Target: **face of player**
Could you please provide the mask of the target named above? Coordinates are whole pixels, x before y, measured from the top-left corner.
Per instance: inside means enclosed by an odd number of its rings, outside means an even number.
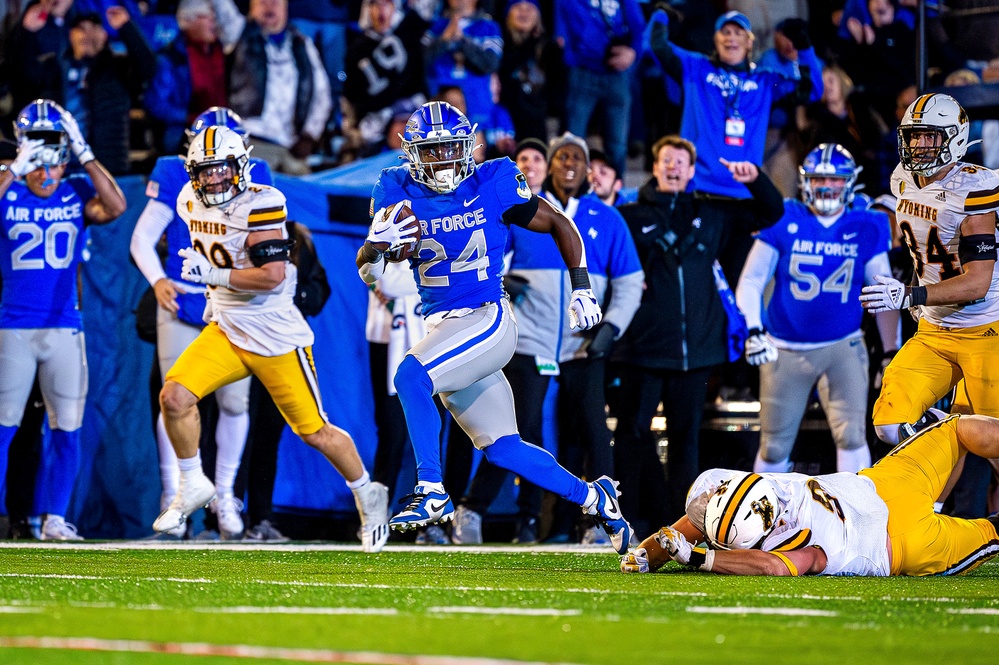
[[[814,176],[807,179],[812,192],[812,199],[811,206],[817,214],[828,216],[838,213],[842,208],[844,204],[842,197],[846,184],[846,178],[826,176]]]
[[[695,166],[688,151],[682,148],[666,145],[661,148],[653,167],[653,175],[656,179],[658,191],[675,194],[686,190],[687,186],[694,175]]]
[[[512,32],[529,33],[533,31],[537,25],[540,19],[540,13],[537,7],[531,2],[517,2],[509,8],[506,20],[508,29]]]
[[[251,0],[249,16],[257,23],[265,34],[271,35],[281,33],[287,26],[288,19],[287,12],[287,0]]]
[[[557,189],[573,195],[587,179],[589,170],[586,161],[586,157],[581,147],[570,144],[561,147],[555,153],[549,166],[549,172],[552,177],[552,182]]]
[[[591,162],[589,179],[594,191],[598,197],[604,200],[608,199],[621,188],[621,183],[617,176],[616,171],[603,161],[595,160]]]
[[[196,177],[199,184],[203,191],[208,195],[217,195],[226,193],[233,185],[233,179],[234,175],[232,167],[228,162],[224,163],[219,163],[209,164],[199,168],[196,172]]]
[[[66,165],[63,164],[54,166],[41,167],[25,175],[24,179],[25,184],[32,193],[41,198],[48,198],[55,192],[58,187],[65,172]]]
[[[727,65],[737,65],[743,63],[747,58],[752,46],[754,38],[752,34],[734,23],[726,23],[721,29],[714,34],[714,45],[720,60]]]
[[[545,155],[538,151],[529,148],[521,151],[517,156],[516,161],[516,165],[525,176],[528,184],[532,192],[536,194],[540,191],[547,172],[547,160]]]
[[[911,154],[913,163],[917,168],[921,165],[931,166],[935,164],[938,155],[943,144],[944,137],[941,131],[937,130],[920,130],[911,130],[908,134],[908,144]]]
[[[427,177],[436,182],[446,191],[453,190],[457,185],[457,171],[464,162],[464,144],[460,141],[446,141],[438,143],[429,143],[419,147],[419,153],[420,159]]]

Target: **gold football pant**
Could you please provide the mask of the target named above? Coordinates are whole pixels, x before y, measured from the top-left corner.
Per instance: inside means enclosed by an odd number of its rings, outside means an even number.
[[[183,352],[165,377],[165,381],[173,381],[185,387],[200,399],[221,387],[252,375],[258,378],[270,394],[283,416],[295,433],[301,436],[312,434],[320,430],[328,421],[322,406],[311,347],[301,348],[279,356],[268,357],[249,352],[233,345],[215,322],[207,325],[196,339]]]
[[[956,463],[967,451],[957,439],[958,416],[951,416],[903,442],[873,467],[859,472],[873,480],[878,494],[889,507],[888,532],[892,548],[891,574],[896,575],[950,575],[968,572],[999,553],[999,535],[994,524],[986,519],[961,519],[934,513],[933,505],[947,481]]]

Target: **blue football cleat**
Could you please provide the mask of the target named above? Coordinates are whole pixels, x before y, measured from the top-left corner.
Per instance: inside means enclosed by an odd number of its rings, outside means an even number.
[[[411,499],[407,507],[390,519],[389,526],[393,529],[399,531],[406,531],[438,523],[444,523],[454,519],[455,509],[448,493],[435,491],[419,484],[412,495],[405,496],[404,500]]]
[[[619,483],[606,476],[602,476],[592,483],[598,495],[595,504],[584,508],[584,512],[594,516],[610,538],[611,544],[618,553],[622,555],[627,553],[633,532],[631,525],[627,522],[622,513],[617,499],[619,492],[617,488]]]

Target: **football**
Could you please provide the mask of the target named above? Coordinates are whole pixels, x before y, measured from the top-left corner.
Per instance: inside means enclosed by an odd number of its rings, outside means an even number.
[[[409,206],[406,201],[401,201],[386,210],[386,215],[389,216],[396,212],[395,208],[400,207],[395,216],[396,224],[404,224],[403,229],[415,228],[415,233],[414,237],[416,242],[406,244],[398,248],[386,252],[385,257],[387,261],[395,263],[404,261],[410,258],[415,252],[418,246],[421,236],[422,228],[412,209]],[[408,222],[405,221],[409,218],[413,218]]]

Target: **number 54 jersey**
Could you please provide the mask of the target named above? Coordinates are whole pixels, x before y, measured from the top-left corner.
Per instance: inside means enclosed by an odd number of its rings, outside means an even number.
[[[454,309],[477,308],[486,303],[499,301],[504,295],[502,284],[503,258],[510,230],[501,217],[509,208],[528,202],[533,196],[523,175],[511,160],[504,158],[484,162],[451,193],[439,194],[413,180],[406,165],[384,169],[372,193],[372,212],[407,199],[421,225],[422,235],[417,252],[411,259],[425,316]]]
[[[899,228],[912,256],[917,277],[922,285],[939,283],[963,272],[959,257],[960,226],[966,216],[999,211],[999,175],[984,167],[957,162],[942,179],[920,189],[911,174],[899,165],[892,174],[891,191],[897,197],[896,214]],[[996,263],[987,295],[982,301],[944,306],[921,306],[922,314],[929,322],[942,327],[974,327],[999,320],[999,262]]]
[[[176,202],[176,212],[190,230],[191,246],[206,257],[215,267],[242,269],[254,267],[247,250],[247,239],[252,231],[280,230],[283,238],[287,239],[285,196],[273,187],[253,185],[225,205],[207,207],[196,196],[189,182],[181,190]],[[294,294],[297,283],[297,267],[288,261],[285,265],[285,279],[271,291],[243,291],[217,286],[208,287],[207,296],[211,306],[211,321],[217,323],[232,344],[244,350],[272,358],[313,344],[313,332],[294,304]]]

